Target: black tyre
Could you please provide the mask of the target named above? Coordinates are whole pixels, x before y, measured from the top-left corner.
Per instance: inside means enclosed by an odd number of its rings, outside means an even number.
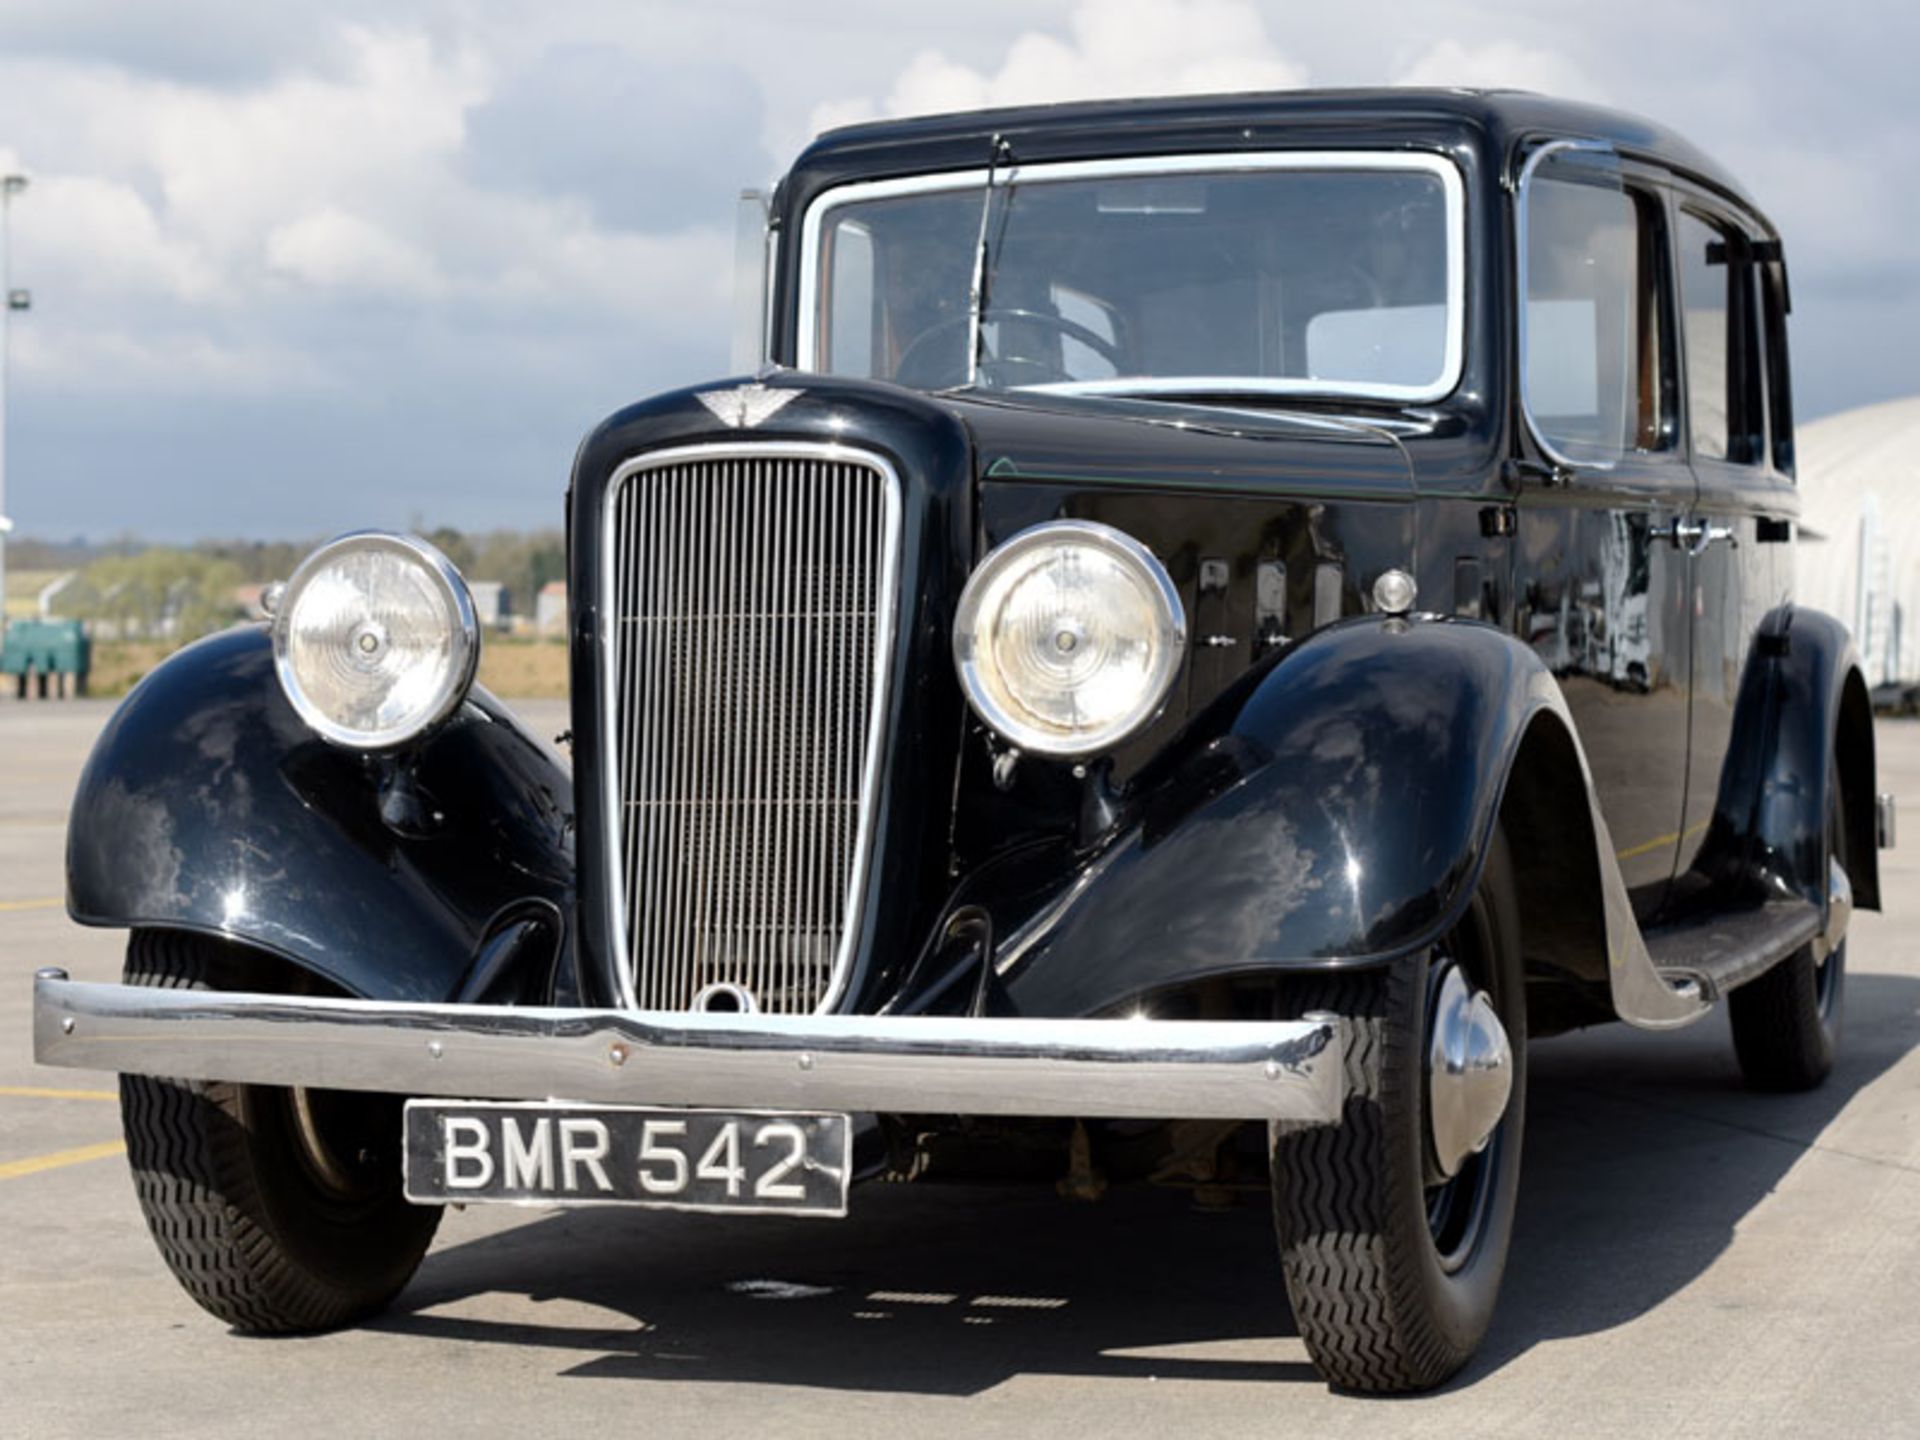
[[[1518,912],[1511,861],[1499,833],[1463,921],[1434,949],[1368,972],[1318,977],[1298,987],[1290,1011],[1331,1010],[1346,1019],[1346,1105],[1338,1126],[1274,1126],[1271,1149],[1276,1222],[1288,1291],[1303,1340],[1328,1383],[1364,1393],[1427,1389],[1446,1380],[1472,1356],[1490,1323],[1512,1233],[1523,1137],[1526,1087],[1526,1021]],[[1511,1092],[1502,1117],[1485,1145],[1446,1179],[1436,1161],[1428,1104],[1427,1057],[1437,981],[1453,966],[1469,986],[1486,992],[1511,1047]]]
[[[1805,1091],[1819,1086],[1831,1072],[1837,1047],[1844,1001],[1846,945],[1844,940],[1822,960],[1811,943],[1728,996],[1728,1012],[1738,1063],[1748,1084],[1758,1090],[1774,1092]],[[1829,777],[1828,842],[1830,858],[1848,869],[1844,797],[1836,769]]]
[[[120,1084],[124,1128],[138,1199],[163,1258],[187,1293],[207,1311],[240,1330],[261,1333],[311,1332],[347,1325],[382,1310],[412,1277],[438,1225],[440,1210],[409,1205],[400,1194],[401,1101],[399,1097],[123,1075]],[[126,963],[126,983],[174,988],[265,989],[257,956],[209,937],[145,930],[132,936]]]

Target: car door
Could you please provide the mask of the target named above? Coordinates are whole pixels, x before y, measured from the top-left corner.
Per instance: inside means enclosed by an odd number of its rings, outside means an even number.
[[[1675,189],[1673,232],[1678,246],[1688,445],[1698,493],[1686,531],[1692,559],[1692,666],[1689,775],[1677,867],[1683,873],[1696,857],[1711,822],[1733,726],[1740,679],[1758,623],[1790,592],[1792,519],[1797,512],[1785,344],[1786,285],[1778,246],[1753,220],[1702,191],[1683,186]]]
[[[1523,633],[1557,677],[1574,717],[1617,857],[1638,915],[1648,918],[1663,905],[1674,872],[1685,801],[1690,653],[1690,554],[1671,539],[1694,503],[1694,480],[1679,442],[1676,310],[1667,235],[1668,211],[1654,178],[1590,142],[1558,142],[1529,157],[1520,188],[1520,366],[1524,417],[1515,582]]]

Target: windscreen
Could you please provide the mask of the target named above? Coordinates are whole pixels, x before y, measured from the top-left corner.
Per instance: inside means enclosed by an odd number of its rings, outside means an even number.
[[[1302,163],[1294,156],[1281,168],[1102,174],[1097,166],[1024,167],[1006,172],[989,191],[985,175],[847,187],[818,201],[804,261],[802,341],[810,369],[933,390],[965,385],[1119,392],[1315,392],[1432,399],[1449,390],[1457,373],[1460,300],[1457,179],[1437,160]]]

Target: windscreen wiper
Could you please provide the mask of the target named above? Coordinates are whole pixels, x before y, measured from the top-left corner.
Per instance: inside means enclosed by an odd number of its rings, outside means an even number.
[[[995,246],[990,227],[994,194],[1000,169],[1012,166],[1013,156],[1010,143],[1003,135],[995,134],[991,139],[969,299],[967,386],[977,386],[984,342],[984,317],[987,309],[992,276],[990,253]]]

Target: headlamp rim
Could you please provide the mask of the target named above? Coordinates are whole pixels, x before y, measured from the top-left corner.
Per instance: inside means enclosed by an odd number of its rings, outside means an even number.
[[[973,711],[998,735],[1023,752],[1053,758],[1082,759],[1109,751],[1141,732],[1161,714],[1181,670],[1188,638],[1185,605],[1164,565],[1143,542],[1117,527],[1083,519],[1057,519],[1033,525],[1012,535],[988,552],[968,576],[955,613],[952,638],[955,666]],[[1107,730],[1094,737],[1063,736],[1039,729],[1007,713],[982,683],[980,657],[968,653],[986,591],[994,579],[1035,548],[1064,540],[1077,542],[1119,557],[1146,580],[1160,607],[1163,633],[1167,636],[1166,657],[1155,695],[1121,728]]]
[[[436,546],[410,533],[365,529],[337,535],[308,553],[288,579],[270,623],[276,673],[283,693],[303,722],[324,739],[347,748],[365,751],[386,751],[401,747],[444,722],[469,695],[477,672],[481,633],[471,593],[457,567]],[[340,725],[321,711],[304,693],[294,669],[289,644],[292,618],[307,583],[326,565],[344,553],[368,549],[397,550],[419,563],[439,584],[452,606],[457,662],[455,681],[432,711],[404,729],[372,733]]]

